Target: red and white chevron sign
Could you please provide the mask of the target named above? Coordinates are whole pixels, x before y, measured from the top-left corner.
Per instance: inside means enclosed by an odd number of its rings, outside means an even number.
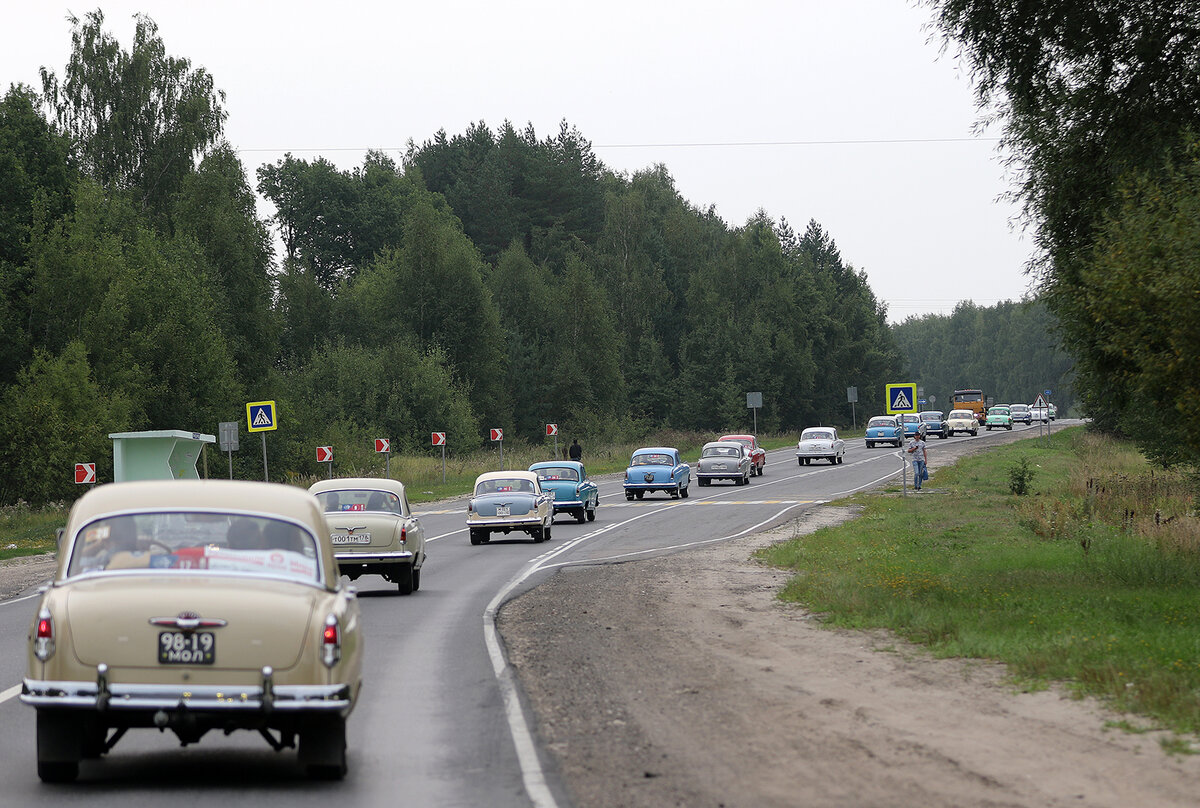
[[[503,430],[498,428],[492,428],[490,431],[491,441],[495,442],[503,440]]]
[[[375,441],[375,451],[378,453],[386,453],[390,452],[390,439],[384,438],[377,438]]]
[[[95,463],[75,463],[75,482],[78,484],[94,484],[96,481],[96,467]]]
[[[444,446],[446,443],[446,433],[442,432],[431,432],[431,446]]]
[[[332,446],[318,446],[316,449],[316,456],[317,462],[332,462],[333,458]]]

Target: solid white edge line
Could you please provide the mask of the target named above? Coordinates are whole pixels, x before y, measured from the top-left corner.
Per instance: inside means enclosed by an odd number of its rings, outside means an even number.
[[[5,690],[0,692],[0,705],[19,695],[22,689],[22,685],[15,685]]]

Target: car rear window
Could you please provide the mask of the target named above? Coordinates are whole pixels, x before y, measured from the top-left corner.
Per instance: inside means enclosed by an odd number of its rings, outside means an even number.
[[[534,469],[540,480],[555,481],[577,481],[580,477],[575,469],[567,467],[544,467],[542,468]]]
[[[632,456],[631,465],[635,466],[642,465],[663,465],[674,466],[673,458],[669,455],[658,453],[652,454],[644,454]]]
[[[367,489],[341,489],[321,492],[316,495],[326,513],[365,511],[399,514],[403,512],[399,496],[393,492]]]
[[[802,440],[832,440],[833,436],[831,432],[817,430],[819,431],[806,430],[801,437]]]
[[[743,451],[739,448],[731,446],[710,446],[704,448],[702,452],[702,457],[739,457]]]
[[[868,427],[891,427],[895,426],[895,420],[891,418],[874,418],[868,423]]]
[[[89,573],[138,570],[178,572],[182,574],[211,573],[246,573],[308,581],[320,580],[316,540],[311,532],[294,523],[265,516],[214,512],[163,512],[119,515],[93,521],[79,530],[72,546],[67,576]]]
[[[523,478],[499,478],[481,481],[476,488],[476,495],[484,495],[496,493],[509,493],[514,492],[535,493],[533,482]]]

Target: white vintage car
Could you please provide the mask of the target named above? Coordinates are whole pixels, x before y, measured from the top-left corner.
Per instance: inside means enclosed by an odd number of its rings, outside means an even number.
[[[130,729],[171,730],[184,745],[199,741],[209,730],[250,729],[261,733],[277,751],[298,746],[298,758],[312,778],[339,779],[346,773],[346,722],[361,687],[360,608],[353,590],[340,584],[324,517],[316,498],[301,489],[277,484],[204,480],[118,482],[90,490],[75,503],[61,537],[57,574],[42,594],[29,629],[27,668],[20,699],[37,709],[37,762],[39,778],[50,783],[75,780],[82,762],[101,757]]]
[[[836,429],[832,427],[811,427],[803,430],[798,442],[797,455],[799,465],[806,465],[813,461],[820,459],[828,460],[832,464],[842,464],[845,451],[845,441],[839,437]]]
[[[965,409],[957,409],[951,411],[947,419],[947,431],[950,436],[960,433],[968,433],[972,435],[977,435],[978,431],[979,422],[974,411]]]
[[[400,595],[409,595],[420,587],[421,574],[425,561],[424,533],[420,522],[409,506],[404,485],[398,481],[384,478],[341,478],[319,481],[308,488],[322,504],[330,531],[329,536],[340,572],[353,580],[365,574],[377,574],[397,586]]]

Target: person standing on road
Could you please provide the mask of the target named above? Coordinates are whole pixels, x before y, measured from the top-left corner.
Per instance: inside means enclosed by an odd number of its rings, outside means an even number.
[[[919,429],[914,435],[906,449],[911,456],[913,469],[914,485],[915,490],[921,491],[923,482],[927,477],[927,459],[926,444],[922,433]]]
[[[572,443],[569,449],[569,459],[581,463],[582,449],[577,439],[573,439]]]

